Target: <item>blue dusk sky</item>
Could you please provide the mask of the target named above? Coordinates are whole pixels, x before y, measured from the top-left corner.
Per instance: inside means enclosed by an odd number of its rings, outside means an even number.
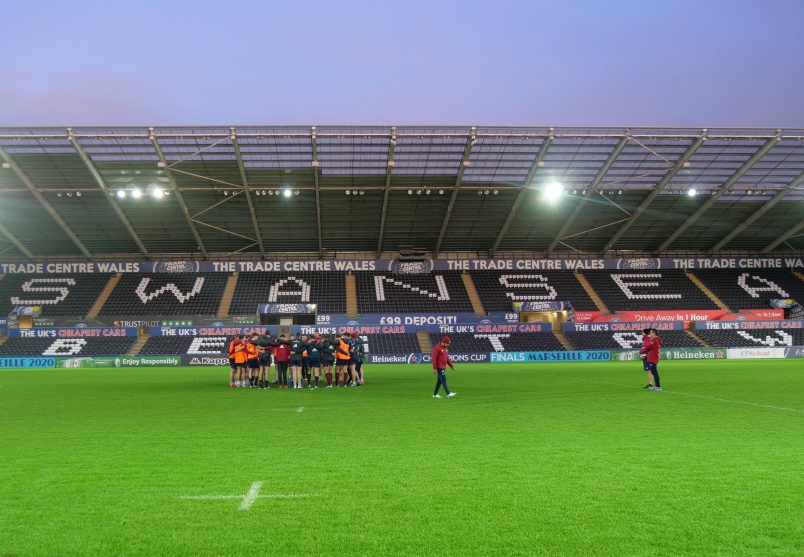
[[[165,0],[115,1],[0,1],[0,125],[343,124],[654,125],[708,127],[804,127],[804,0],[552,1],[322,1],[264,2],[237,0],[174,2]]]

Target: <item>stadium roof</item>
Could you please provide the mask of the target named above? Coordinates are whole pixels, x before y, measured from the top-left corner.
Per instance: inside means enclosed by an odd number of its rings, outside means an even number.
[[[329,256],[342,252],[394,252],[411,246],[435,253],[521,254],[684,253],[804,251],[804,129],[580,128],[453,126],[201,126],[197,127],[54,128],[0,128],[0,258],[150,256],[174,255],[244,257],[295,253]],[[554,183],[563,187],[564,194],[552,202],[544,197]],[[168,193],[160,198],[150,195],[156,189]]]

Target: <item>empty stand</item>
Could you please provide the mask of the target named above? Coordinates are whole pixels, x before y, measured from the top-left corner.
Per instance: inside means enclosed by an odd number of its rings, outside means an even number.
[[[689,309],[705,310],[709,309],[718,310],[717,306],[680,270],[620,271],[584,271],[584,275],[611,312],[638,310]]]
[[[460,333],[448,335],[451,340],[450,351],[454,353],[480,353],[510,351],[560,351],[565,349],[554,335],[547,333],[514,333],[510,334],[502,333],[487,334],[483,333]],[[433,345],[439,343],[444,335],[431,333],[430,338]]]
[[[228,275],[224,273],[129,273],[123,275],[101,310],[102,315],[123,315],[127,316],[148,315],[215,315],[218,309]],[[256,306],[251,312],[256,313]]]
[[[575,348],[581,350],[604,349],[637,349],[642,347],[642,331],[612,332],[580,332],[574,331],[564,333]],[[671,331],[660,331],[659,336],[662,340],[662,347],[667,348],[696,347],[703,346],[683,330],[673,330]]]
[[[372,334],[370,335],[361,335],[368,353],[377,354],[403,354],[416,353],[420,352],[419,342],[415,334],[396,334],[376,335]]]
[[[228,356],[228,345],[232,338],[228,337],[196,337],[192,336],[172,337],[151,336],[139,351],[139,355],[205,355]]]
[[[701,330],[695,331],[712,346],[725,347],[752,347],[797,346],[804,345],[804,330],[800,329],[756,329],[752,330]]]
[[[138,337],[116,337],[114,338],[74,338],[64,339],[42,338],[10,338],[0,348],[0,355],[33,355],[56,356],[112,356],[125,355],[136,341]]]
[[[230,308],[230,315],[256,314],[258,305],[268,303],[317,303],[319,313],[344,314],[346,309],[345,274],[341,272],[316,273],[312,272],[286,273],[263,272],[246,272],[240,273]]]
[[[582,311],[595,311],[597,307],[585,291],[572,272],[566,271],[544,271],[522,272],[492,271],[471,271],[471,276],[484,307],[488,311],[511,311],[513,301],[569,301],[574,309]]]
[[[82,317],[86,315],[108,282],[111,274],[97,274],[77,273],[60,275],[42,274],[33,274],[23,275],[9,274],[0,283],[0,315],[7,316],[15,306],[41,306],[43,316],[73,316]]]
[[[734,310],[770,308],[770,299],[791,298],[804,303],[804,283],[789,270],[762,270],[740,271],[705,270],[696,270],[694,274],[727,305]]]
[[[355,272],[358,306],[360,313],[380,313],[389,312],[400,313],[473,312],[473,308],[459,272],[445,271],[424,275],[398,275],[390,273]]]

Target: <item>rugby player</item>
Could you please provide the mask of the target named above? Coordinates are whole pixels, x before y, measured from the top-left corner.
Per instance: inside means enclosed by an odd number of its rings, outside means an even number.
[[[642,361],[644,370],[646,374],[648,382],[644,388],[646,389],[650,389],[654,386],[653,379],[649,364],[646,359],[642,357],[642,353],[640,351],[640,357]],[[650,336],[650,328],[645,328],[647,329],[643,329],[642,348],[647,348],[649,342]]]
[[[339,378],[342,381],[342,385],[344,388],[347,384],[347,373],[348,373],[351,361],[351,350],[350,335],[348,332],[344,332],[338,342],[338,349],[336,355],[337,365],[334,380],[334,386],[338,387]]]
[[[229,346],[228,355],[231,369],[230,376],[230,387],[239,387],[239,367],[236,361],[236,353],[243,349],[241,339],[240,341],[241,336],[237,336],[230,341]]]
[[[645,359],[648,363],[650,371],[653,377],[653,387],[649,390],[658,391],[662,391],[660,379],[657,366],[660,359],[661,339],[658,335],[658,330],[654,328],[650,329],[648,345],[640,350],[640,356],[644,355]]]
[[[258,349],[259,333],[254,332],[246,343],[247,364],[248,376],[248,381],[246,386],[253,388],[257,388],[257,382],[259,370],[259,353]]]

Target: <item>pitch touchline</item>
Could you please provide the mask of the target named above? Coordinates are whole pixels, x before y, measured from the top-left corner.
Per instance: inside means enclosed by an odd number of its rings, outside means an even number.
[[[795,408],[784,407],[734,399],[729,399],[707,395],[669,390],[664,389],[662,392],[675,395],[678,395],[736,404],[748,405],[758,407],[800,413],[804,413],[804,410]],[[617,386],[632,389],[640,388],[631,385],[573,377],[569,375],[569,378],[585,382]],[[549,375],[555,377],[566,378],[566,376]]]
[[[251,485],[246,495],[207,495],[185,496],[180,496],[179,500],[217,500],[240,499],[241,503],[238,510],[249,510],[257,499],[287,499],[311,497],[316,496],[311,494],[271,494],[259,495],[264,482],[254,481]]]

